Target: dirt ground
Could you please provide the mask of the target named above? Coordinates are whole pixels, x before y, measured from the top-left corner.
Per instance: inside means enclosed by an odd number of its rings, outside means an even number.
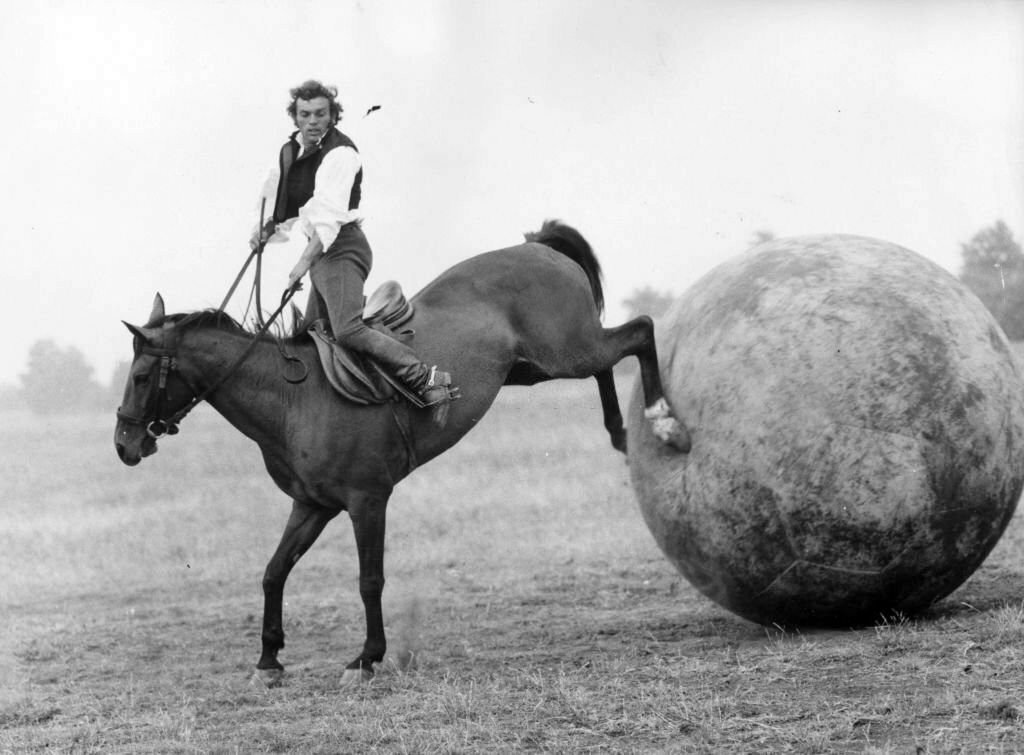
[[[248,683],[259,649],[262,570],[280,534],[289,506],[264,475],[256,448],[204,407],[137,469],[122,468],[112,450],[113,415],[46,421],[22,415],[7,416],[0,445],[9,470],[2,482],[0,621],[0,752],[192,753],[340,752],[1024,752],[1024,527],[1016,517],[999,546],[973,578],[925,616],[900,618],[849,631],[787,632],[747,623],[697,595],[658,552],[632,500],[625,460],[608,447],[592,383],[506,390],[491,414],[462,444],[400,485],[389,510],[386,609],[390,654],[373,681],[353,690],[340,688],[341,671],[361,646],[363,626],[350,527],[339,518],[297,567],[286,590],[285,684],[271,691]]]

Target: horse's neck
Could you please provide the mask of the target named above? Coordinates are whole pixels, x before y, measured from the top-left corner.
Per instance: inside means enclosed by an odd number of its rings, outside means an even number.
[[[191,372],[197,389],[204,390],[216,385],[215,389],[207,399],[208,403],[241,432],[261,445],[279,443],[284,409],[281,397],[281,380],[277,379],[281,368],[276,347],[270,341],[262,341],[256,344],[248,355],[238,364],[239,359],[251,345],[251,337],[239,334],[216,331],[197,330],[189,334],[182,344],[182,354],[188,353],[187,359],[180,360],[183,371]]]

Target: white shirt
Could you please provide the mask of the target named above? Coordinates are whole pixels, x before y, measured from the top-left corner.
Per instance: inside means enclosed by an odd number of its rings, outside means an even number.
[[[354,181],[361,167],[361,160],[357,150],[347,146],[337,146],[325,155],[315,175],[314,194],[299,211],[298,216],[279,225],[276,233],[269,239],[268,243],[286,241],[300,233],[308,240],[316,232],[325,250],[333,243],[342,225],[362,218],[358,210],[349,210],[348,206]],[[275,161],[263,186],[257,207],[265,200],[264,219],[268,219],[272,214],[275,206],[280,175],[279,163]],[[300,157],[306,152],[300,141]]]

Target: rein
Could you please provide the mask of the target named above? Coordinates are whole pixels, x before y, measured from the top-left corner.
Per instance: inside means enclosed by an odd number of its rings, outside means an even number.
[[[260,298],[262,253],[266,244],[264,237],[266,231],[265,218],[266,197],[261,200],[260,214],[258,230],[258,243],[251,251],[241,268],[220,306],[219,309],[224,310],[255,256],[257,263],[253,287],[256,298],[258,324],[263,325]]]
[[[137,417],[126,413],[119,407],[116,414],[119,419],[131,424],[144,425],[149,436],[154,439],[178,433],[181,420],[229,379],[252,352],[259,341],[267,332],[301,286],[299,280],[283,292],[279,306],[267,319],[263,318],[260,294],[261,289],[262,255],[266,242],[264,238],[266,197],[261,202],[257,245],[251,251],[229,289],[219,309],[223,312],[255,257],[256,263],[253,290],[250,294],[250,307],[255,292],[257,329],[249,344],[221,376],[203,391],[197,391],[180,373],[179,376],[193,394],[193,398],[182,408],[169,417],[165,417],[167,409],[167,380],[169,373],[177,371],[177,357],[178,335],[172,327],[165,332],[169,342],[162,347],[144,346],[141,353],[160,357],[154,418],[148,421],[143,417]],[[289,382],[296,383],[304,380],[308,371],[304,366],[303,374],[296,378],[285,377]],[[285,353],[279,344],[279,350],[286,361],[302,361]]]
[[[261,200],[257,245],[251,251],[229,289],[219,309],[223,312],[255,257],[256,263],[253,290],[256,300],[256,323],[258,327],[250,343],[222,375],[203,391],[196,391],[183,376],[179,376],[194,395],[188,404],[168,418],[162,418],[166,410],[167,394],[166,386],[168,372],[176,370],[177,333],[172,337],[170,346],[159,349],[145,346],[143,353],[160,356],[156,413],[156,417],[146,425],[147,433],[155,439],[165,435],[177,434],[181,420],[226,381],[250,355],[260,339],[269,329],[301,285],[297,283],[282,294],[280,306],[264,321],[260,296],[261,287],[262,255],[266,242],[264,238],[266,197]],[[118,409],[118,416],[130,422],[141,424],[145,421],[123,414]],[[282,352],[282,357],[290,358]],[[253,300],[250,294],[250,306]]]

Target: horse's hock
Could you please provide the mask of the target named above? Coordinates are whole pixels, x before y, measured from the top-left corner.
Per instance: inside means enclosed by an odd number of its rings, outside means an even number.
[[[821,236],[770,241],[714,269],[679,299],[658,326],[658,345],[666,391],[674,413],[690,427],[693,445],[689,455],[673,453],[650,435],[637,389],[629,411],[629,459],[632,481],[644,517],[662,551],[701,592],[741,616],[762,623],[844,626],[869,622],[888,612],[915,613],[950,593],[980,565],[1006,528],[1024,484],[1024,384],[1006,338],[984,306],[950,274],[916,254],[887,242],[851,236]]]

